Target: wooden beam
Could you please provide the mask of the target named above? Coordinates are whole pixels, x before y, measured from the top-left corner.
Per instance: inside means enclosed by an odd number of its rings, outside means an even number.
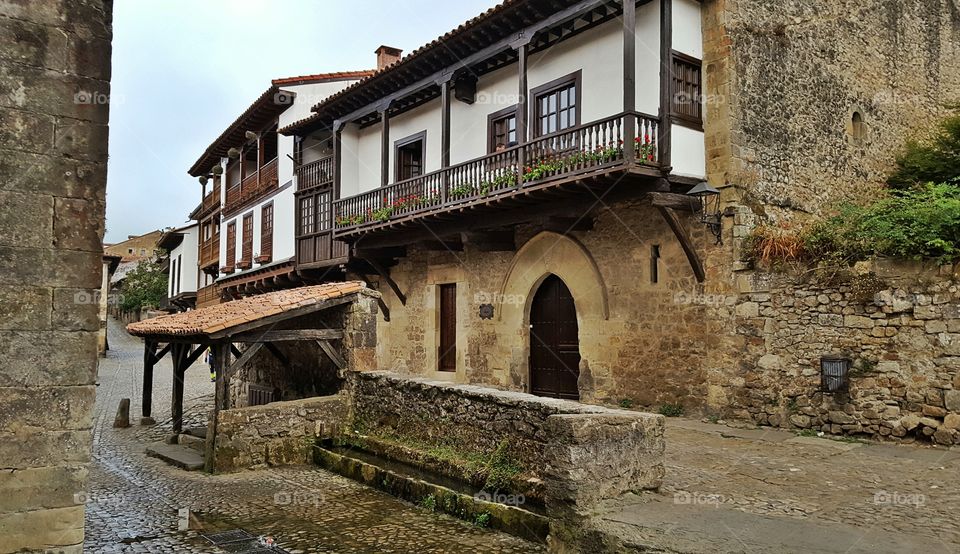
[[[660,123],[658,128],[659,162],[664,173],[669,173],[672,168],[672,120],[673,82],[671,57],[672,53],[672,1],[660,1],[660,60],[661,64],[660,73]]]
[[[333,200],[341,198],[341,189],[342,174],[341,170],[342,160],[342,132],[344,125],[338,120],[333,123]],[[332,201],[331,203],[331,211],[332,209]]]
[[[342,122],[350,122],[376,111],[383,101],[393,101],[402,99],[422,89],[435,86],[436,81],[446,75],[462,69],[466,69],[495,55],[505,50],[516,47],[519,42],[529,42],[540,32],[572,18],[576,18],[585,12],[603,4],[607,0],[582,0],[564,9],[556,12],[544,18],[538,19],[523,29],[484,48],[471,52],[468,56],[463,56],[455,63],[431,74],[376,101],[354,110],[338,118]]]
[[[196,349],[187,356],[185,356],[183,369],[184,371],[190,367],[201,356],[205,350],[203,346],[198,344]]]
[[[377,302],[380,309],[384,317],[384,321],[389,322],[390,320],[390,311],[388,307],[383,300],[382,297],[377,297]]]
[[[317,342],[323,351],[332,362],[336,365],[338,369],[342,370],[346,368],[346,361],[337,353],[335,348],[326,340],[318,340]]]
[[[588,231],[593,229],[593,218],[587,215],[577,217],[549,216],[541,219],[536,225],[544,230],[564,234],[574,231]]]
[[[245,350],[242,353],[236,361],[232,363],[226,371],[224,375],[225,378],[231,377],[234,374],[251,360],[264,345],[264,343],[258,343],[254,343]]]
[[[674,233],[680,243],[683,250],[686,255],[696,277],[698,282],[705,282],[705,273],[703,265],[696,251],[694,244],[686,232],[675,211],[669,207],[658,206],[657,208]]]
[[[364,258],[365,261],[370,264],[373,269],[384,279],[397,297],[401,302],[401,304],[405,306],[406,302],[406,297],[402,292],[397,284],[390,276],[383,266],[373,258]]]
[[[357,293],[347,295],[300,307],[288,310],[284,312],[270,316],[264,317],[248,323],[239,325],[216,332],[209,335],[210,339],[217,340],[263,327],[274,324],[278,322],[319,311],[332,307],[352,302],[356,299]]]
[[[153,374],[154,366],[157,360],[155,353],[157,343],[150,339],[146,339],[144,345],[144,362],[142,388],[141,413],[143,418],[147,418],[151,417],[152,407]],[[169,350],[171,344],[168,343],[164,351]]]
[[[276,358],[280,361],[283,366],[289,368],[290,364],[289,359],[280,351],[278,347],[271,343],[263,343],[267,350]]]
[[[231,342],[230,346],[230,350],[232,354],[236,357],[238,357],[242,356],[243,352],[241,351]]]
[[[450,166],[451,115],[450,82],[452,74],[443,77],[436,82],[441,91],[441,167],[446,168]],[[445,189],[441,192],[446,193]]]
[[[259,332],[255,331],[232,336],[230,341],[242,343],[290,341],[323,340],[338,339],[342,339],[343,335],[343,330],[337,329],[304,329],[300,330],[274,330]]]
[[[171,347],[171,343],[168,342],[161,350],[153,355],[151,367],[157,363],[170,351]],[[154,343],[154,348],[156,348],[156,343]]]
[[[389,111],[389,101],[380,109],[381,125],[381,187],[386,187],[389,183],[390,151]]]
[[[665,207],[680,211],[684,211],[694,213],[700,209],[696,199],[683,194],[660,192],[650,192],[646,194],[650,200],[652,205],[658,207]]]
[[[223,409],[229,409],[229,378],[224,374],[229,360],[231,345],[224,343],[219,343],[211,346],[213,350],[213,361],[211,370],[216,374],[215,394],[211,425],[208,430],[209,436],[208,446],[205,452],[205,471],[213,472],[214,455],[216,450],[216,441],[218,433],[218,414]]]
[[[353,257],[365,259],[372,258],[380,259],[405,257],[407,254],[406,246],[401,245],[383,248],[363,248],[357,245],[353,247]]]
[[[623,10],[623,110],[628,114],[624,117],[623,138],[623,150],[626,163],[630,165],[634,164],[636,159],[634,139],[637,126],[636,118],[632,114],[636,108],[636,0],[622,0]],[[660,0],[668,3],[673,0]]]

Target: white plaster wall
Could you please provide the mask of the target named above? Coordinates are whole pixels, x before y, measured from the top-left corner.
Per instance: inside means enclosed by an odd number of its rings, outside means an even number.
[[[238,262],[242,256],[243,232],[243,217],[247,214],[253,213],[253,259],[262,253],[261,231],[262,227],[262,207],[273,201],[274,207],[273,249],[271,261],[264,264],[252,263],[252,269],[271,264],[294,257],[295,251],[295,227],[294,186],[291,184],[274,196],[265,199],[221,221],[221,240],[220,263],[221,267],[226,264],[226,249],[227,225],[233,221],[236,225],[236,243],[235,258]],[[228,275],[224,274],[219,276],[218,280],[234,277],[239,273],[235,272]]]
[[[198,287],[198,235],[199,225],[192,225],[176,231],[184,235],[182,243],[170,251],[169,255],[171,262],[169,270],[168,289],[168,297],[178,293],[195,292]],[[177,277],[173,262],[179,258],[179,292],[175,293],[175,281]]]
[[[672,147],[671,151],[673,170],[673,174],[685,176],[705,177],[705,148],[704,133],[679,125],[672,125]]]
[[[636,78],[636,110],[650,115],[658,116],[660,101],[660,0],[655,0],[637,8],[636,19],[636,41],[635,52],[637,65]],[[616,83],[616,87],[622,88],[622,84]],[[622,53],[622,40],[619,49]],[[622,67],[622,54],[619,62]],[[622,106],[622,93],[620,97]]]
[[[488,147],[488,115],[517,104],[519,95],[517,77],[517,68],[515,64],[484,75],[478,80],[476,100],[472,105],[461,102],[455,99],[451,99],[451,164],[461,163],[486,154]],[[439,118],[439,102],[435,109]]]
[[[673,49],[699,59],[703,58],[703,43],[701,29],[701,10],[700,3],[695,0],[673,0]]]
[[[441,169],[441,120],[438,101],[432,102],[396,116],[390,119],[390,180],[391,184],[396,181],[394,151],[395,142],[426,130],[424,173],[429,173]]]

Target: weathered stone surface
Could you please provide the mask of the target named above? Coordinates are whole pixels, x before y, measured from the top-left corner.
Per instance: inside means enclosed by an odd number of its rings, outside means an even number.
[[[912,414],[902,417],[899,424],[907,431],[911,431],[917,427],[920,423],[920,417]]]
[[[944,392],[944,405],[947,410],[953,412],[960,412],[960,390],[949,390]]]
[[[52,388],[31,387],[27,388],[5,388],[0,395],[0,433],[8,432],[15,433],[40,429],[63,430],[75,430],[88,429],[92,423],[91,417],[95,394],[95,386],[68,386]]]
[[[114,428],[125,428],[130,427],[130,398],[125,398],[120,401],[115,419],[113,424]]]

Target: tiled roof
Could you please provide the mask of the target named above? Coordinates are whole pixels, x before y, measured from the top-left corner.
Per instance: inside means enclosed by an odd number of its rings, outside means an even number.
[[[127,325],[127,331],[134,336],[197,336],[219,334],[224,330],[254,322],[260,319],[290,311],[290,317],[296,317],[310,311],[306,308],[331,300],[367,291],[364,283],[360,281],[352,281],[301,287],[261,294],[181,313],[165,315]]]
[[[347,71],[324,73],[309,75],[273,79],[271,83],[275,86],[311,84],[309,83],[337,80],[362,79],[373,74],[377,71],[372,69],[370,70]]]

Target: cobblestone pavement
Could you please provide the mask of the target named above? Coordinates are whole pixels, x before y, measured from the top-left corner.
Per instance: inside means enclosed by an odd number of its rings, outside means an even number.
[[[935,544],[934,552],[960,552],[960,485],[960,450],[918,445],[847,442],[815,437],[801,437],[789,432],[772,429],[740,429],[688,420],[669,419],[667,434],[667,473],[660,497],[671,503],[700,505],[704,510],[731,510],[760,516],[808,521],[846,530],[834,524],[849,526],[850,535],[868,540],[873,535],[892,533],[915,543],[917,552],[921,544]],[[773,519],[773,529],[784,519]],[[844,553],[847,547],[835,550]],[[717,532],[727,534],[721,527]]]
[[[86,537],[84,552],[219,552],[194,531],[177,532],[178,508],[189,507],[199,513],[199,520],[207,529],[220,530],[241,527],[256,535],[273,535],[281,546],[293,552],[341,553],[366,552],[401,553],[542,552],[541,546],[419,508],[316,467],[300,466],[213,476],[204,473],[179,470],[144,454],[144,447],[172,432],[169,420],[172,373],[168,356],[155,369],[153,413],[159,424],[149,427],[138,426],[141,403],[142,342],[126,334],[117,322],[109,322],[110,353],[100,364],[94,427],[94,446],[86,511]],[[206,365],[198,364],[187,371],[185,386],[185,425],[203,423],[213,392]],[[111,428],[120,398],[131,398],[131,429]]]

